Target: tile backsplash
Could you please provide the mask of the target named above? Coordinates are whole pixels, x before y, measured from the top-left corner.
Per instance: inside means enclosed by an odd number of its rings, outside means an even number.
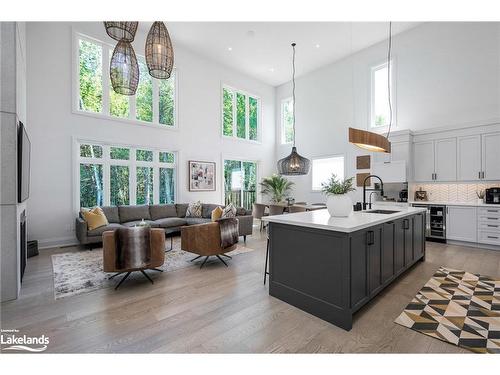
[[[429,183],[409,183],[409,200],[414,200],[414,192],[422,187],[422,190],[427,191],[428,200],[431,201],[458,202],[473,202],[477,201],[477,197],[476,192],[492,187],[500,187],[500,181],[496,182],[482,183],[457,183],[451,184]]]

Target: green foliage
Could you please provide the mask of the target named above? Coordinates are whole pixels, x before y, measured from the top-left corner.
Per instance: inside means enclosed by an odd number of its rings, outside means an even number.
[[[250,97],[249,98],[249,139],[252,140],[257,140],[257,136],[258,116],[258,103],[257,99]]]
[[[322,192],[328,195],[338,195],[345,194],[351,191],[354,191],[355,189],[353,186],[353,177],[343,180],[338,179],[336,175],[332,174],[331,178],[325,183],[322,183]]]
[[[260,184],[262,188],[261,192],[265,195],[268,195],[274,203],[278,203],[284,200],[286,196],[291,190],[294,184],[294,183],[288,180],[284,176],[274,174],[274,175],[264,178]]]
[[[160,152],[159,155],[159,161],[163,163],[174,163],[174,155],[173,153],[165,152]]]
[[[174,126],[175,122],[174,117],[174,107],[175,77],[175,73],[172,73],[171,77],[167,80],[159,80],[159,123],[165,125],[170,126]]]
[[[136,150],[136,160],[139,161],[153,161],[153,152],[149,150]]]
[[[153,91],[152,78],[149,74],[146,63],[144,58],[138,56],[139,72],[139,83],[136,94],[136,119],[147,122],[153,122]]]
[[[233,136],[233,92],[228,89],[224,88],[223,91],[223,134],[227,136]]]
[[[174,187],[175,189],[174,178],[174,169],[170,168],[160,168],[160,172],[159,176],[160,182],[159,190],[160,196],[160,204],[169,204],[174,203],[175,199],[175,192]]]
[[[81,144],[80,147],[80,157],[97,158],[102,158],[103,151],[102,147],[97,145]]]
[[[99,113],[102,111],[102,96],[103,92],[102,87],[102,48],[100,45],[84,40],[80,40],[79,45],[79,85],[80,95],[79,108],[82,110]]]
[[[125,166],[110,166],[110,205],[129,205],[129,167]]]
[[[383,126],[387,124],[387,122],[385,118],[385,116],[381,115],[377,115],[375,118],[375,125],[378,126]]]
[[[80,207],[86,207],[103,206],[103,189],[102,180],[103,176],[102,165],[92,164],[80,164]]]
[[[246,137],[246,96],[237,92],[236,97],[236,119],[237,117],[236,125],[237,137],[245,139]]]
[[[119,94],[114,91],[110,83],[110,101],[109,105],[110,115],[121,118],[129,118],[129,97],[124,95]]]
[[[110,147],[110,158],[116,160],[129,160],[130,158],[130,150],[127,148]]]
[[[136,204],[153,204],[153,167],[137,167],[137,174],[136,197]]]

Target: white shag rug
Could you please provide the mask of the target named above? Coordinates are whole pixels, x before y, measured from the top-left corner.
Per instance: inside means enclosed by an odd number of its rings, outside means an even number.
[[[66,253],[52,255],[52,259],[54,282],[54,294],[55,300],[90,292],[104,288],[115,287],[122,275],[117,276],[111,280],[107,279],[114,273],[107,273],[103,272],[103,259],[102,248],[98,248],[91,250],[79,250]],[[180,249],[180,237],[173,238],[173,250],[165,253],[165,263],[159,268],[165,272],[169,272],[189,267],[199,267],[204,258],[204,256],[193,262],[189,261],[197,255]],[[227,254],[232,256],[253,251],[254,250],[238,244],[238,248]],[[125,284],[144,277],[140,272],[133,272],[120,288],[125,287]],[[146,271],[153,280],[163,273],[152,271]],[[214,262],[221,263],[216,257],[211,257],[207,262],[204,267]],[[170,239],[166,239],[166,249],[170,249]],[[223,258],[230,267],[231,260]]]

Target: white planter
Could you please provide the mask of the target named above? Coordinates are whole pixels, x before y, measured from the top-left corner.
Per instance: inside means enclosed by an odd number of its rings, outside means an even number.
[[[346,194],[341,195],[328,195],[326,204],[329,214],[333,217],[346,217],[350,216],[353,210],[353,204],[351,198]]]

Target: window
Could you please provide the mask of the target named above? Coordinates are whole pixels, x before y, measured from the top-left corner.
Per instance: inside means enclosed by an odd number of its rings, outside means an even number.
[[[388,74],[388,64],[384,63],[371,69],[371,118],[370,123],[371,127],[383,127],[389,125],[390,111],[388,99],[389,99]],[[393,65],[391,62],[391,77],[390,81],[391,91],[391,101],[394,97],[393,92],[392,75]]]
[[[292,143],[294,135],[293,122],[293,98],[286,98],[281,103],[281,143],[284,144]]]
[[[113,145],[78,142],[78,163],[79,173],[78,177],[79,203],[80,207],[89,207],[107,205],[174,203],[176,188],[176,157],[174,153],[168,151]]]
[[[224,160],[224,194],[225,204],[233,203],[236,207],[243,207],[251,211],[251,209],[256,200],[257,170],[257,163],[252,161],[228,160]]]
[[[224,136],[255,141],[257,141],[258,137],[260,117],[260,99],[253,95],[227,87],[223,87],[222,92],[222,133]]]
[[[75,97],[78,103],[76,109],[84,113],[90,113],[102,115],[111,118],[134,122],[141,124],[154,124],[166,128],[176,127],[176,71],[174,67],[171,77],[167,80],[161,80],[155,79],[150,76],[143,56],[137,55],[140,77],[136,95],[128,96],[114,93],[109,76],[109,67],[114,46],[77,34],[75,43],[77,51],[77,81]]]
[[[344,156],[333,156],[335,157],[318,158],[312,160],[312,191],[320,191],[322,188],[322,183],[326,182],[334,173],[339,179],[344,180]]]

